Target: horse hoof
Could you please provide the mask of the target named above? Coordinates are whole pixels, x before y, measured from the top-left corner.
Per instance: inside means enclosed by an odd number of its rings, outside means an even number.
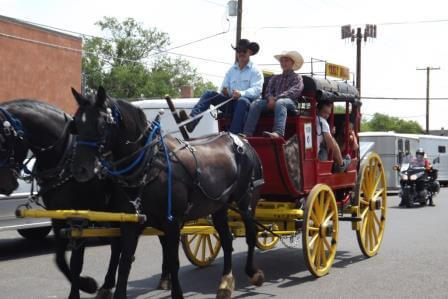
[[[84,292],[91,294],[94,294],[98,289],[98,285],[95,279],[94,279],[90,277],[86,276],[80,278],[80,289]]]
[[[231,297],[232,291],[229,289],[218,289],[216,298],[219,299],[230,299]]]
[[[257,270],[257,271],[250,279],[251,283],[254,285],[259,287],[260,286],[264,283],[264,274],[262,270]]]
[[[170,290],[171,288],[171,281],[168,279],[161,279],[158,284],[157,289],[162,290]]]
[[[95,298],[96,299],[112,299],[113,295],[112,291],[109,289],[100,289],[97,294]]]

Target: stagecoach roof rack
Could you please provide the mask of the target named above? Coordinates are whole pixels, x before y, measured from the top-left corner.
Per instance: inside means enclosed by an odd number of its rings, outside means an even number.
[[[304,83],[304,93],[309,92],[315,92],[318,100],[321,101],[341,101],[360,102],[359,93],[357,89],[353,86],[347,83],[339,81],[331,80],[323,78],[319,78],[308,76],[302,76]]]

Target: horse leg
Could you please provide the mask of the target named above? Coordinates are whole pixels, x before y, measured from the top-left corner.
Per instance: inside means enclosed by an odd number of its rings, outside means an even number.
[[[233,249],[232,245],[233,239],[228,224],[227,212],[227,208],[223,208],[213,214],[212,213],[213,224],[219,235],[223,250],[224,254],[224,263],[223,274],[217,293],[217,298],[222,299],[226,298],[230,298],[235,286],[235,282],[234,278],[232,274],[232,253]]]
[[[67,238],[61,236],[61,229],[63,228],[63,224],[58,221],[53,221],[53,227],[54,237],[56,245],[55,252],[55,262],[58,268],[63,274],[70,283],[72,283],[72,274],[67,262],[66,257],[66,251],[68,246],[68,242],[69,242]],[[89,277],[81,277],[80,279],[79,286],[80,290],[88,293],[92,293],[96,292],[97,288],[96,283],[94,279]]]
[[[171,297],[174,299],[184,299],[183,294],[178,276],[179,268],[180,264],[179,259],[179,249],[180,229],[179,224],[175,221],[168,221],[165,226],[165,234],[166,260],[171,279]],[[164,257],[164,263],[165,261],[165,255]]]
[[[257,201],[259,197],[259,190],[257,189],[250,193],[245,196],[242,201],[239,202],[238,206],[242,214],[242,219],[245,226],[246,240],[248,247],[248,252],[246,262],[245,271],[253,285],[260,286],[264,283],[264,274],[261,269],[257,269],[254,265],[254,252],[256,241],[257,233],[256,229],[255,224],[251,219],[255,213],[253,213]]]
[[[80,291],[80,280],[81,282],[80,273],[81,273],[84,259],[85,244],[86,240],[84,239],[77,239],[74,243],[74,247],[72,250],[70,261],[71,281],[71,291],[68,299],[80,299],[79,289]],[[96,281],[94,286],[95,292],[97,288]]]
[[[171,281],[169,269],[168,264],[168,247],[166,243],[166,237],[164,236],[159,236],[159,240],[162,246],[163,257],[162,264],[162,272],[160,280],[157,288],[161,290],[170,290],[171,288]]]
[[[113,299],[127,299],[127,285],[130,272],[132,264],[135,258],[134,256],[138,242],[139,236],[142,230],[139,224],[133,223],[122,223],[121,228],[121,238],[122,250],[119,263],[118,273],[118,277],[116,289],[114,295]]]
[[[95,298],[98,299],[107,299],[112,298],[112,289],[115,285],[115,281],[118,265],[120,259],[121,249],[121,241],[119,237],[117,238],[112,238],[111,243],[111,255],[108,270],[104,280],[103,284],[99,290]]]

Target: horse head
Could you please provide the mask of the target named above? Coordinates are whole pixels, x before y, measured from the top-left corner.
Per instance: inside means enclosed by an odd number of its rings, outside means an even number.
[[[23,138],[23,129],[19,120],[15,118],[4,108],[0,108],[0,194],[10,195],[18,186],[18,180],[23,165],[22,162],[26,157],[28,149]]]
[[[76,148],[73,163],[73,172],[75,179],[81,182],[87,181],[95,176],[100,170],[104,170],[108,175],[118,175],[122,171],[116,171],[116,168],[128,164],[128,158],[135,161],[134,156],[135,152],[139,150],[141,143],[149,128],[144,114],[142,110],[125,101],[112,99],[107,96],[104,88],[100,86],[98,89],[95,97],[88,98],[79,94],[76,90],[72,89],[72,92],[79,106],[75,114],[72,126],[72,133],[77,135]],[[132,167],[126,167],[126,172],[131,171]],[[112,159],[116,159],[120,161],[116,163]]]

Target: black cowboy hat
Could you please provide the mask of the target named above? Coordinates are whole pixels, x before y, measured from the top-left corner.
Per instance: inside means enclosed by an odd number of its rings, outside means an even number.
[[[239,51],[244,51],[248,49],[250,49],[252,52],[251,56],[252,55],[254,55],[258,53],[260,47],[259,47],[258,43],[254,42],[251,42],[247,39],[241,39],[238,44],[237,47],[233,47],[232,45],[232,48],[238,52]]]

